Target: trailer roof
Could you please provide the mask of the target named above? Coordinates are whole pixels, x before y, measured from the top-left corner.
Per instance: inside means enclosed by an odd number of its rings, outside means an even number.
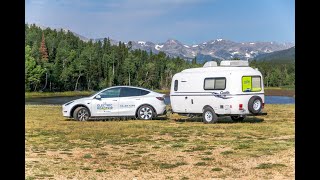
[[[208,67],[194,68],[186,69],[180,72],[183,73],[190,73],[207,72],[237,72],[241,71],[248,72],[260,72],[256,69],[251,68],[253,67],[236,67],[222,66],[219,66],[215,67]]]

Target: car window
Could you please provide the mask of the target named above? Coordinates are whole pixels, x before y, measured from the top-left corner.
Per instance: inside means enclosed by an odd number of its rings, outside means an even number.
[[[134,88],[123,87],[122,89],[121,87],[121,90],[120,97],[124,97],[137,96],[141,96],[141,92],[142,90]]]
[[[146,95],[150,93],[150,91],[142,90],[141,91],[141,95]]]
[[[109,89],[104,91],[99,94],[101,97],[102,98],[112,98],[119,97],[120,93],[120,88],[111,88],[113,89]]]

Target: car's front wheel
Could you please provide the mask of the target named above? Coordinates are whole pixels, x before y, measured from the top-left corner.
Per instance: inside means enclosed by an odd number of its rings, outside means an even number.
[[[141,106],[138,110],[138,118],[140,119],[149,120],[153,118],[154,114],[154,112],[151,106],[147,105],[145,105]]]
[[[74,119],[80,121],[87,121],[89,119],[90,115],[89,110],[85,107],[80,107],[76,108],[73,114]]]

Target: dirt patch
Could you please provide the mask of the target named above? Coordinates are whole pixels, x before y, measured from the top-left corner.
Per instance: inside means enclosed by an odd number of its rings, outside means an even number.
[[[278,89],[265,89],[265,95],[270,96],[287,96],[294,97],[295,95],[295,90]]]

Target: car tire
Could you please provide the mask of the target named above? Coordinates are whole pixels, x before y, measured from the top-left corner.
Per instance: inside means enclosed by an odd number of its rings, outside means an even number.
[[[216,123],[218,121],[218,117],[214,111],[211,107],[206,107],[205,109],[204,107],[203,116],[202,114],[203,120],[203,122],[206,124],[212,123]]]
[[[249,100],[248,104],[248,108],[251,113],[254,114],[259,114],[257,113],[261,112],[262,108],[262,101],[261,97],[257,96],[252,96]]]
[[[144,105],[142,106],[138,109],[137,114],[138,119],[149,120],[151,120],[155,115],[154,111],[152,107],[148,105]]]
[[[90,115],[90,114],[89,110],[85,107],[77,107],[74,112],[73,114],[73,118],[76,120],[81,121],[87,121],[89,119]]]
[[[231,119],[235,122],[242,122],[243,121],[245,117],[235,116],[231,116]]]

